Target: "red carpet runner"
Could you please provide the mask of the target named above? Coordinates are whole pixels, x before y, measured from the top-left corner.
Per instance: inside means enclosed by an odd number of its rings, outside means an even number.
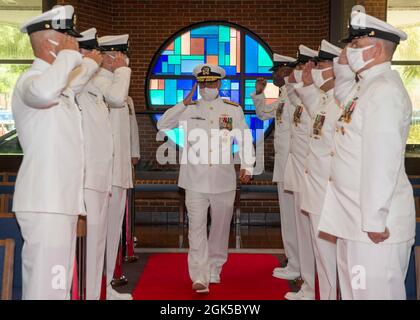
[[[134,299],[139,300],[284,300],[284,296],[289,290],[288,282],[283,280],[276,279],[272,277],[272,272],[274,268],[279,266],[279,261],[275,256],[262,254],[230,254],[228,261],[225,265],[221,276],[222,280],[222,284],[214,285],[210,285],[210,294],[207,296],[202,296],[193,292],[191,288],[192,284],[188,274],[187,259],[187,254],[158,254],[150,257],[143,273],[133,293]]]

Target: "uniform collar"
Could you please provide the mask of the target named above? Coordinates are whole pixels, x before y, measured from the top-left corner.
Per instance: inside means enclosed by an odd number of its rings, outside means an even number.
[[[381,74],[391,69],[391,63],[389,62],[384,62],[386,63],[379,64],[372,67],[367,70],[366,70],[359,74],[359,77],[362,83],[363,82],[368,81]]]
[[[223,102],[223,100],[221,96],[219,95],[215,100],[211,101],[207,101],[203,99],[201,99],[199,100],[202,105],[209,105],[209,106],[214,103],[221,102],[219,101]]]
[[[100,68],[98,72],[98,75],[109,79],[112,79],[114,75],[112,72],[104,68]]]

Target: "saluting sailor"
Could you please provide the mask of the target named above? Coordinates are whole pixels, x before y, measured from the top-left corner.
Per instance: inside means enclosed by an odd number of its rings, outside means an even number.
[[[93,85],[99,88],[102,93],[109,110],[113,137],[113,170],[111,196],[109,204],[106,254],[107,300],[130,300],[133,298],[128,294],[120,294],[112,288],[111,283],[113,279],[126,203],[127,189],[133,187],[131,150],[131,144],[130,115],[134,113],[128,103],[128,95],[131,77],[131,70],[128,66],[129,34],[124,35],[99,37],[98,42],[103,51],[103,62],[102,67],[93,79]]]
[[[82,65],[73,72],[73,78],[70,83],[71,88],[77,93],[76,99],[82,111],[85,157],[85,171],[84,192],[87,215],[86,296],[87,300],[99,300],[103,273],[108,218],[108,210],[112,181],[113,145],[112,131],[108,108],[104,101],[103,95],[100,89],[93,84],[92,78],[100,68],[103,60],[97,40],[97,31],[94,27],[82,33],[83,37],[78,39],[81,52],[84,56]]]
[[[333,236],[317,232],[320,219],[330,172],[331,160],[334,155],[334,139],[336,124],[342,112],[334,97],[334,73],[332,60],[340,55],[341,49],[323,39],[315,64],[313,61],[307,63],[304,69],[302,79],[305,87],[297,89],[298,94],[310,115],[313,123],[310,134],[309,153],[306,163],[305,179],[302,190],[302,211],[309,215],[311,227],[311,235],[316,261],[316,267],[319,283],[320,296],[321,300],[337,300],[336,267],[336,240]]]
[[[22,253],[23,300],[60,300],[69,299],[74,265],[76,234],[78,216],[85,213],[83,198],[84,160],[83,140],[81,111],[75,101],[75,94],[68,87],[70,73],[83,62],[77,41],[73,38],[81,36],[74,28],[74,8],[68,5],[56,7],[28,21],[21,27],[21,31],[29,34],[35,59],[30,69],[22,74],[16,84],[12,100],[12,109],[18,135],[24,154],[23,161],[18,173],[13,202],[13,207],[25,242]]]
[[[300,291],[296,293],[292,292],[287,293],[285,298],[291,300],[313,300],[315,296],[314,290],[315,286],[315,262],[310,233],[310,225],[308,216],[301,212],[302,192],[305,176],[305,170],[306,160],[309,150],[309,138],[312,121],[309,113],[296,92],[296,89],[303,87],[302,75],[305,64],[317,56],[317,52],[301,44],[298,53],[298,64],[292,74],[288,77],[286,86],[289,99],[294,107],[294,111],[292,123],[291,144],[290,151],[286,166],[285,177],[285,190],[293,193],[295,204],[295,211],[297,234],[300,269],[301,276],[304,282]]]
[[[245,121],[243,110],[238,104],[221,98],[219,92],[221,85],[221,81],[225,76],[225,70],[218,66],[207,64],[196,66],[193,73],[199,83],[199,93],[202,98],[197,101],[191,101],[198,84],[195,84],[190,94],[182,102],[165,112],[157,124],[159,130],[165,130],[182,126],[185,131],[185,147],[183,151],[183,158],[189,157],[188,161],[181,164],[178,186],[186,190],[186,204],[189,220],[189,246],[188,265],[194,291],[205,294],[209,292],[209,283],[220,283],[220,275],[223,266],[227,259],[230,225],[232,219],[237,179],[234,164],[231,158],[234,139],[238,145],[241,158],[240,180],[245,183],[249,182],[252,174],[255,158],[251,134]],[[211,214],[211,226],[209,238],[207,240],[207,214],[209,206]],[[198,143],[194,143],[197,137],[201,137]]]
[[[271,70],[273,73],[273,84],[279,88],[279,96],[277,100],[271,104],[266,104],[266,98],[264,92],[268,82],[264,79],[258,79],[256,83],[256,91],[251,96],[253,100],[258,118],[262,120],[275,119],[275,136],[274,140],[275,154],[275,161],[273,173],[273,181],[277,183],[281,221],[281,231],[285,252],[287,259],[287,266],[283,268],[275,268],[272,276],[284,279],[293,280],[300,276],[297,238],[296,233],[296,220],[293,194],[284,191],[284,178],[286,163],[290,152],[291,128],[293,121],[293,116],[295,109],[289,101],[287,93],[285,80],[293,71],[296,66],[296,59],[278,54],[274,54],[273,58],[274,62],[274,66]]]
[[[400,41],[408,39],[406,34],[385,22],[361,12],[353,12],[349,29],[347,56],[349,65],[359,78],[358,89],[353,98],[345,104],[335,137],[335,155],[332,161],[332,173],[328,184],[326,198],[319,229],[338,237],[337,246],[337,258],[340,286],[343,299],[406,299],[404,284],[409,258],[415,235],[415,211],[412,187],[405,172],[405,147],[411,122],[412,104],[398,72],[391,69],[391,61],[396,48]],[[355,269],[363,277],[357,286],[353,280]]]

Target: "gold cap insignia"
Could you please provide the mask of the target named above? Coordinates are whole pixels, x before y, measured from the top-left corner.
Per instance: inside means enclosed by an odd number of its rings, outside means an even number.
[[[50,24],[47,23],[43,26],[47,29],[50,29],[51,28]]]
[[[210,75],[211,68],[207,66],[205,66],[202,68],[202,72],[204,76],[206,76]]]
[[[76,25],[77,23],[77,16],[78,15],[74,14],[73,19],[73,24]]]

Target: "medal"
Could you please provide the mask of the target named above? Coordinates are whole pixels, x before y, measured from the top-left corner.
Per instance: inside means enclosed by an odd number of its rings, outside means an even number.
[[[355,109],[357,104],[358,97],[357,93],[360,91],[360,87],[359,85],[356,92],[356,96],[344,107],[344,109],[343,113],[339,120],[339,122],[344,122],[348,124],[349,123],[352,121],[352,115]]]
[[[219,119],[219,129],[222,130],[227,129],[225,130],[232,131],[233,129],[233,118],[229,116],[220,116]]]
[[[282,118],[282,116],[284,108],[285,103],[281,103],[277,109],[276,112],[276,121],[279,123],[283,123]]]
[[[301,106],[297,106],[295,111],[294,114],[294,123],[296,127],[301,121],[301,117],[303,112],[303,107]]]
[[[321,136],[322,134],[322,129],[325,122],[326,115],[318,114],[316,117],[313,127],[313,134],[316,136]]]

